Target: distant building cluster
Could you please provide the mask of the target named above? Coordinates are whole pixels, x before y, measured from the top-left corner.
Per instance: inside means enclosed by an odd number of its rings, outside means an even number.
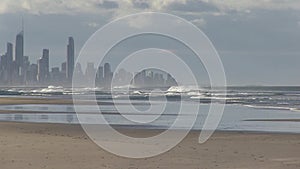
[[[77,63],[75,67],[74,74],[76,74],[76,77],[80,79],[80,81],[76,80],[76,86],[78,86],[95,83],[96,86],[101,87],[105,87],[109,88],[113,85],[121,86],[130,84],[131,80],[133,77],[131,73],[126,71],[127,70],[121,69],[117,72],[113,72],[109,63],[105,63],[104,65],[100,65],[97,69],[94,64],[95,63],[89,62],[88,61],[87,66],[85,72],[82,71],[81,64]],[[79,83],[82,82],[81,84]]]
[[[7,44],[6,51],[0,58],[0,85],[13,86],[20,86],[29,85],[34,86],[39,85],[58,84],[62,85],[66,84],[70,84],[73,75],[74,69],[74,58],[75,54],[74,39],[71,37],[69,37],[69,41],[67,47],[67,53],[66,62],[62,63],[61,69],[58,67],[54,67],[50,69],[49,65],[50,53],[49,49],[43,49],[41,58],[35,63],[30,63],[28,56],[24,56],[24,31],[22,30],[16,37],[15,48],[12,43],[8,42]],[[13,52],[14,49],[16,50]]]
[[[83,72],[80,63],[74,65],[75,51],[74,40],[72,36],[68,38],[66,61],[61,64],[61,67],[54,67],[50,69],[49,65],[50,55],[49,49],[42,49],[42,56],[38,59],[37,63],[30,63],[28,56],[24,56],[24,29],[16,36],[15,49],[13,44],[8,42],[7,44],[6,51],[0,58],[0,86],[36,86],[51,85],[70,86],[72,81],[73,74],[76,74],[76,77],[82,77],[82,81],[87,82],[94,83],[98,86],[109,87],[112,85],[126,85],[130,84],[139,87],[158,87],[173,86],[177,85],[176,81],[168,74],[154,70],[144,70],[138,73],[133,74],[123,69],[118,70],[118,72],[113,72],[109,63],[106,63],[96,69],[94,63],[88,62],[85,72]]]
[[[136,74],[134,77],[132,84],[137,87],[165,87],[176,86],[178,85],[175,79],[169,74],[159,70],[153,69],[146,69]]]

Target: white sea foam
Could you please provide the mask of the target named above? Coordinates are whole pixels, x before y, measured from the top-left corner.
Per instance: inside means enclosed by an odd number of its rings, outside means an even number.
[[[252,105],[245,105],[246,107],[258,109],[263,109],[278,110],[287,110],[291,111],[298,112],[300,111],[298,108],[289,107],[275,106],[269,106],[268,104],[268,106]]]
[[[133,94],[136,95],[142,95],[141,91],[133,91]]]
[[[194,86],[172,86],[166,91],[170,92],[185,93],[192,91],[202,90],[198,87]]]
[[[49,88],[47,89],[63,89],[63,87],[61,86],[55,86],[51,85],[47,87]]]

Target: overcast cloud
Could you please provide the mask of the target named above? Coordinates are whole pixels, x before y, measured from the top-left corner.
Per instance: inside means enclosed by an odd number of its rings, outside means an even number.
[[[240,1],[234,0],[200,0],[196,1],[188,0],[123,0],[119,1],[107,0],[0,0],[0,54],[5,53],[6,42],[11,42],[15,43],[15,35],[21,30],[21,18],[24,17],[25,23],[25,54],[29,56],[33,63],[41,54],[42,48],[49,48],[51,55],[51,66],[57,66],[65,60],[67,37],[72,35],[75,39],[77,54],[87,39],[98,29],[105,24],[114,19],[129,14],[146,11],[164,12],[174,14],[184,18],[190,21],[204,31],[213,43],[218,51],[224,64],[229,84],[232,85],[300,85],[300,46],[300,0],[244,0]],[[140,26],[136,23],[132,23],[132,26]]]

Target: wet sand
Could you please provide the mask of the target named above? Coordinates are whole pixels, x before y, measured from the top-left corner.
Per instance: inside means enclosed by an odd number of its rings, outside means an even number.
[[[84,169],[95,169],[100,168],[123,169],[145,169],[161,168],[170,169],[180,169],[184,168],[191,169],[206,168],[211,169],[218,168],[222,169],[226,168],[247,169],[245,168],[268,169],[280,169],[284,168],[289,169],[296,169],[300,168],[300,135],[284,134],[265,134],[234,132],[220,132],[216,133],[205,144],[198,144],[197,140],[199,133],[195,132],[190,133],[180,144],[168,152],[152,158],[140,159],[132,159],[122,158],[111,154],[105,151],[92,142],[83,131],[79,125],[47,124],[19,123],[0,122],[0,161],[1,169],[30,168],[34,169],[41,168]],[[123,130],[121,131],[129,135],[142,136],[158,133],[154,130]]]

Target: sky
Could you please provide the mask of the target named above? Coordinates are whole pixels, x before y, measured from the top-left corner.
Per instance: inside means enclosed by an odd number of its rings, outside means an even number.
[[[231,0],[123,0],[116,1],[108,0],[0,0],[0,54],[4,54],[6,49],[6,43],[9,42],[15,43],[15,36],[21,29],[22,18],[24,18],[25,24],[25,55],[30,57],[31,62],[36,63],[36,60],[41,56],[43,47],[50,49],[50,66],[60,66],[61,62],[66,61],[66,48],[68,37],[73,36],[75,41],[77,54],[92,34],[100,28],[111,21],[120,17],[140,12],[161,12],[173,14],[183,18],[189,21],[201,29],[208,37],[212,42],[219,54],[224,66],[228,84],[231,85],[300,85],[300,1],[296,0],[245,0],[241,1]],[[137,27],[139,23],[131,23]],[[203,76],[200,72],[198,76]],[[149,43],[151,47],[151,39]],[[132,43],[132,45],[139,43]]]

